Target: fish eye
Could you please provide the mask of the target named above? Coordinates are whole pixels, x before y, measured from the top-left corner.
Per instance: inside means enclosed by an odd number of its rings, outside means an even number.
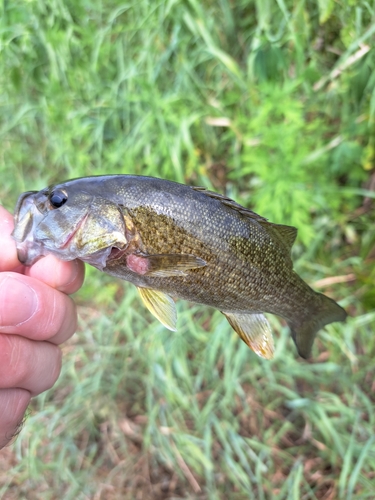
[[[61,190],[56,190],[51,192],[49,196],[49,200],[53,208],[59,208],[65,204],[68,199],[68,197],[65,191]]]

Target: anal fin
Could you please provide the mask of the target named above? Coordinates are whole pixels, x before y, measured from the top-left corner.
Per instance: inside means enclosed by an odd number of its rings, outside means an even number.
[[[169,330],[176,331],[177,314],[176,311],[175,303],[170,296],[160,291],[156,290],[138,287],[139,292],[143,302],[150,312]]]
[[[223,312],[231,326],[245,343],[259,356],[266,359],[272,359],[274,354],[274,343],[270,325],[268,321],[264,315],[260,313],[252,314],[233,313]]]

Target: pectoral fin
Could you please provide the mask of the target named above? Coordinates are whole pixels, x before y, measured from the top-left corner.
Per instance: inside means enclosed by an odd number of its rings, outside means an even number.
[[[176,327],[177,315],[174,301],[170,296],[162,292],[155,290],[144,288],[138,287],[138,290],[143,301],[143,302],[150,312],[167,328],[172,331],[176,331]]]
[[[245,314],[237,313],[235,314],[224,312],[223,313],[232,327],[246,344],[259,356],[266,359],[272,359],[274,354],[274,344],[271,329],[268,321],[263,314]]]
[[[146,257],[148,263],[148,267],[145,275],[149,276],[160,277],[182,276],[185,275],[185,271],[205,266],[206,262],[202,259],[193,255],[187,254],[161,254],[157,255],[150,255]]]

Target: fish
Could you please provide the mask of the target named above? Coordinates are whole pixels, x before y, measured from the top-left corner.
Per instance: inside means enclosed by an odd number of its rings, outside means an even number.
[[[304,358],[310,357],[313,343],[318,331],[329,323],[346,320],[347,312],[332,299],[313,290],[293,269],[291,250],[297,235],[297,229],[291,226],[273,223],[224,195],[200,187],[190,186],[154,177],[114,174],[73,179],[36,191],[29,191],[20,195],[15,210],[15,226],[13,234],[20,262],[28,267],[45,255],[52,254],[65,261],[79,259],[114,277],[129,281],[136,286],[146,307],[167,328],[176,332],[177,320],[175,301],[181,299],[215,308],[222,312],[241,339],[261,358],[272,359],[275,349],[271,328],[265,313],[279,316],[287,322],[299,355]]]

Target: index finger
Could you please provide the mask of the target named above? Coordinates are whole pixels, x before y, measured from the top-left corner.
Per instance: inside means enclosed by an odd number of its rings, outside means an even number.
[[[23,267],[20,263],[17,257],[17,252],[15,242],[11,236],[14,226],[14,222],[13,217],[4,207],[0,206],[0,246],[1,250],[0,265],[0,272],[6,271],[10,271],[19,270],[22,272]]]
[[[60,291],[69,294],[73,293],[81,287],[84,279],[84,262],[76,260],[67,262],[58,259],[52,255],[48,255],[35,263],[34,265],[25,269],[25,273],[26,275],[37,279]]]

